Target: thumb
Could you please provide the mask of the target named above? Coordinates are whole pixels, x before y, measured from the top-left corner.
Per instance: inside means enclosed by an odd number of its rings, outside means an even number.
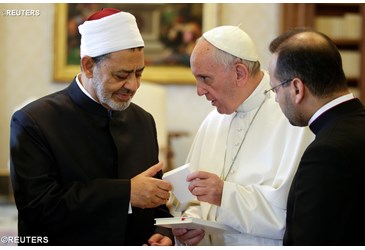
[[[161,162],[158,163],[149,168],[141,174],[145,176],[151,177],[155,176],[161,169],[162,171],[163,163]]]

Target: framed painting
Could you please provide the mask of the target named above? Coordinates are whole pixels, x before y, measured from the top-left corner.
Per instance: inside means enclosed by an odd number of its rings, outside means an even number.
[[[55,46],[54,63],[54,71],[53,73],[55,82],[70,82],[80,70],[80,35],[78,31],[78,26],[85,21],[88,16],[96,11],[106,7],[112,7],[132,13],[136,18],[140,31],[145,42],[145,59],[146,67],[141,80],[161,84],[194,84],[195,82],[190,70],[189,63],[190,54],[197,38],[200,37],[204,29],[209,28],[215,24],[214,22],[205,20],[211,20],[212,14],[214,17],[217,11],[214,4],[190,3],[130,3],[126,4],[118,3],[60,3],[56,4],[55,15],[55,29],[54,42]],[[210,18],[205,14],[209,13]]]

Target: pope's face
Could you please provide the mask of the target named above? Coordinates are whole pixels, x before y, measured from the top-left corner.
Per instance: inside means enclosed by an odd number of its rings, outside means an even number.
[[[101,61],[96,65],[94,67],[93,77],[92,82],[95,89],[95,93],[98,100],[102,105],[108,109],[119,111],[126,109],[129,105],[132,98],[140,86],[140,81],[144,68],[144,54],[143,49],[128,49],[111,53],[108,57]]]
[[[203,40],[200,40],[194,49],[190,59],[192,72],[196,80],[197,90],[197,94],[201,96],[205,95],[206,99],[211,102],[212,105],[216,107],[218,112],[222,114],[230,114],[234,112],[238,105],[234,85],[234,79],[235,75],[231,68],[225,66],[217,63],[213,60],[211,51],[212,47],[209,43]]]

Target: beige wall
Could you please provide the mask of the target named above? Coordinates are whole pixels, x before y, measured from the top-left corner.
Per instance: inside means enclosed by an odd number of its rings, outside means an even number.
[[[269,44],[280,32],[280,21],[281,11],[280,4],[273,3],[269,4],[252,4],[254,3],[248,4],[243,3],[239,4],[222,4],[221,25],[238,25],[250,35],[256,44],[258,52],[263,68],[267,68],[270,55],[268,48]]]
[[[9,157],[9,125],[11,115],[15,107],[21,104],[30,98],[42,96],[51,90],[52,50],[53,6],[49,4],[0,4],[0,11],[15,9],[36,9],[40,10],[40,16],[33,17],[27,16],[4,16],[2,12],[0,18],[2,58],[0,62],[1,82],[0,81],[1,92],[0,130],[1,135],[0,148],[0,168],[6,168]]]
[[[0,4],[0,11],[8,9],[33,9],[40,10],[40,16],[32,17],[11,17],[0,15],[0,51],[1,55],[0,66],[0,106],[0,168],[7,168],[9,152],[9,128],[10,118],[15,107],[25,102],[30,98],[36,98],[64,88],[67,84],[52,83],[53,47],[54,4],[36,4]],[[187,86],[163,85],[166,91],[167,119],[167,129],[172,130],[183,130],[189,132],[189,136],[176,145],[177,151],[177,164],[182,164],[185,159],[188,150],[201,121],[211,109],[209,102],[205,101],[205,97],[197,97],[194,85]],[[278,32],[279,4],[218,4],[217,17],[216,24],[237,24],[242,23],[242,27],[250,34],[257,43],[264,67],[266,67],[268,55],[267,46],[270,41]]]
[[[0,162],[0,171],[1,173],[1,168],[5,163],[4,159],[6,159],[8,150],[6,148],[5,150],[7,139],[8,134],[7,129],[7,118],[5,114],[7,107],[4,105],[7,105],[5,84],[4,85],[5,68],[3,65],[5,60],[4,57],[3,58],[0,62],[0,108]],[[0,29],[1,33],[0,38],[0,55],[5,55],[5,44],[6,36],[5,36],[3,31],[5,30],[3,21],[0,21]]]

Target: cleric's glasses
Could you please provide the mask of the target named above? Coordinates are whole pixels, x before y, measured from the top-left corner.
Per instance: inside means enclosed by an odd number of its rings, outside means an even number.
[[[272,87],[271,89],[265,90],[264,94],[266,94],[271,91],[275,93],[277,92],[277,88],[278,88],[289,82],[290,82],[294,79],[287,79],[289,80],[285,80],[281,82],[276,86]]]

